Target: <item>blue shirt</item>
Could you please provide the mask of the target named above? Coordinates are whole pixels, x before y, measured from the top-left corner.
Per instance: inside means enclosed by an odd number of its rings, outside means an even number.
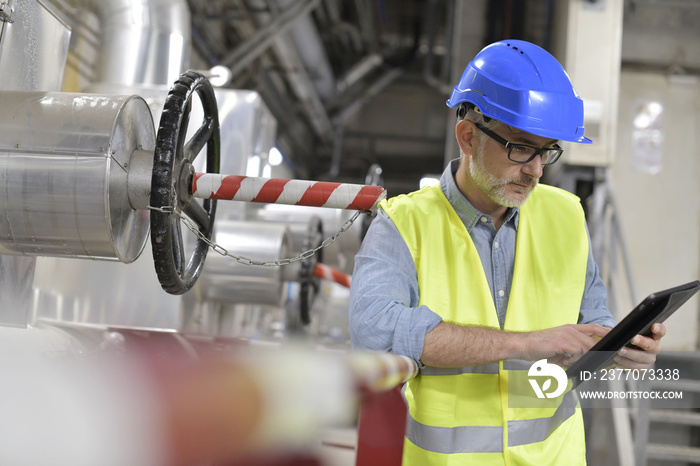
[[[420,296],[415,265],[409,250],[394,224],[385,212],[379,209],[356,256],[350,294],[350,308],[349,321],[352,345],[357,348],[379,351],[387,351],[411,357],[418,362],[422,353],[425,334],[442,321],[441,317],[424,305],[418,306]],[[441,189],[467,229],[480,256],[496,308],[501,328],[503,329],[513,275],[519,208],[510,208],[502,225],[497,231],[491,218],[475,209],[458,188],[453,178],[460,160],[453,160],[446,168],[440,179]],[[589,254],[584,292],[578,323],[595,323],[612,328],[616,323],[606,306],[607,292],[589,246]]]

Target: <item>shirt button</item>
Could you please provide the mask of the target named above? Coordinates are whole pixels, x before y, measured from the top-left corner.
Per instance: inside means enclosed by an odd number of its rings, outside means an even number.
[[[482,223],[485,223],[489,220],[484,216],[480,218],[480,219]]]
[[[498,241],[494,242],[494,247],[497,248],[499,247],[499,243],[497,242]]]
[[[505,293],[504,290],[499,290],[498,293],[499,297],[504,297]]]

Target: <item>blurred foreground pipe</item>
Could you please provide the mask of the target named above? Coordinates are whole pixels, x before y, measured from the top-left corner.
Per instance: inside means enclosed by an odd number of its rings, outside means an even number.
[[[355,371],[364,393],[359,416],[358,437],[356,466],[400,466],[402,462],[403,447],[408,409],[400,388],[403,384],[417,375],[418,367],[415,361],[408,357],[389,354],[359,354],[355,359],[351,359],[351,365]]]
[[[358,400],[369,404],[377,394],[392,396],[398,386],[417,374],[417,364],[410,358],[386,354],[324,352],[308,349],[276,346],[263,348],[252,345],[219,346],[210,342],[188,341],[182,335],[159,332],[99,331],[74,328],[69,332],[50,326],[40,329],[23,330],[0,328],[0,366],[4,378],[0,388],[1,434],[0,464],[69,464],[73,466],[162,466],[225,463],[245,459],[245,465],[257,464],[257,460],[311,452],[318,447],[319,429],[352,425],[356,417]],[[405,406],[391,404],[404,412],[384,419],[391,428],[385,434],[402,440],[405,427]],[[382,417],[381,403],[373,410]],[[82,332],[87,338],[76,338]]]
[[[369,390],[375,392],[387,391],[401,385],[415,377],[418,373],[418,367],[415,361],[411,358],[404,356],[385,353],[354,353],[350,355],[349,362],[360,388]]]

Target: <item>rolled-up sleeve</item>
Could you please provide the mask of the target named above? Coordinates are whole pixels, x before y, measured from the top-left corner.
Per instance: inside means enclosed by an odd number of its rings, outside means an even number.
[[[380,208],[367,233],[358,253],[355,257],[349,304],[349,323],[352,344],[354,348],[378,351],[386,351],[411,357],[418,362],[422,353],[425,334],[442,321],[441,317],[424,305],[418,306],[420,297],[414,262],[409,250],[390,218]]]

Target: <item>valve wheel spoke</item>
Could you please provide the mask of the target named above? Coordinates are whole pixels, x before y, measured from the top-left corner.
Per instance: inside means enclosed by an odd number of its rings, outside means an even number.
[[[208,214],[204,206],[200,204],[193,200],[191,203],[186,206],[183,212],[199,226],[200,230],[205,231],[210,228],[210,219]]]
[[[188,142],[184,145],[184,153],[186,158],[191,162],[195,160],[208,140],[211,138],[214,130],[212,117],[206,116],[200,127]]]

